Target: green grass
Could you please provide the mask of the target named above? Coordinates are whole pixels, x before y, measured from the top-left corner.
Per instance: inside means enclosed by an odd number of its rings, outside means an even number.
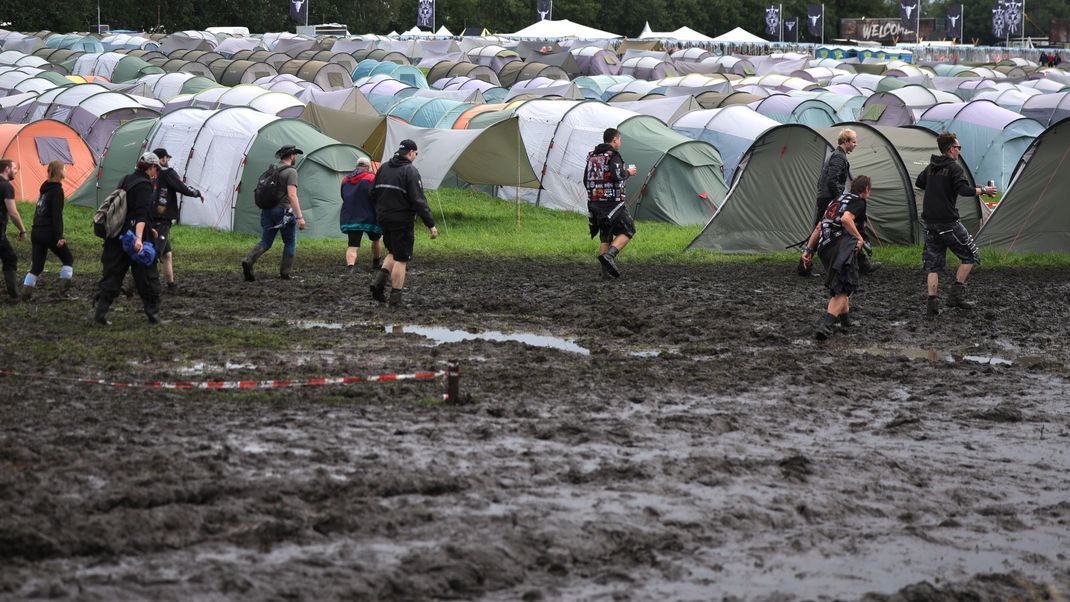
[[[518,204],[470,191],[443,189],[428,192],[428,198],[440,231],[439,239],[431,241],[425,228],[417,225],[416,257],[535,258],[562,261],[588,261],[598,246],[589,236],[586,216],[575,212],[547,210],[522,202]],[[677,226],[639,221],[637,235],[626,251],[629,261],[688,262],[708,263],[769,261],[795,262],[798,254],[789,250],[762,254],[730,255],[700,250],[685,252],[686,246],[701,232],[702,226]],[[185,270],[231,269],[259,237],[247,234],[218,232],[213,229],[176,226],[173,231]],[[1011,254],[982,248],[982,258],[986,266],[1021,266],[1070,267],[1070,254]],[[65,211],[67,235],[76,253],[100,245],[90,228],[92,210],[69,205]],[[299,254],[308,259],[341,259],[345,244],[341,239],[309,240],[299,237]],[[918,246],[881,247],[876,250],[876,259],[892,266],[913,267],[920,265],[922,248]],[[33,204],[20,203],[20,210],[28,224],[32,217]],[[28,243],[15,243],[26,246],[19,254],[28,254]]]

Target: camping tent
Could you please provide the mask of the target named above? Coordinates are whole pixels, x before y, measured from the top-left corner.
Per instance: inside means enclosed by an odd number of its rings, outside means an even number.
[[[154,118],[132,120],[122,124],[115,130],[107,144],[99,164],[99,169],[89,175],[78,189],[68,196],[68,201],[73,204],[96,208],[111,191],[115,189],[122,178],[133,171],[137,159],[144,150],[145,140],[150,130],[158,120]]]
[[[762,44],[770,43],[768,41],[753,34],[740,27],[736,27],[730,31],[715,37],[711,40],[714,43],[749,44],[757,43]]]
[[[67,167],[63,188],[66,195],[76,190],[93,171],[96,165],[91,151],[78,134],[69,125],[50,119],[41,119],[28,124],[0,123],[0,158],[12,160],[19,164],[19,170],[13,182],[16,199],[28,200],[37,198],[41,184],[47,179],[47,164],[53,160],[61,160]]]
[[[623,37],[620,35],[577,24],[566,19],[562,20],[552,20],[546,19],[537,22],[512,34],[500,34],[505,37],[536,39],[553,39],[572,38],[586,40],[614,39]]]

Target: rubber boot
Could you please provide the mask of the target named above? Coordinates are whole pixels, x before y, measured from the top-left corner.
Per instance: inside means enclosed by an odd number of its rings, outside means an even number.
[[[394,309],[402,307],[403,293],[404,289],[392,289],[389,296],[388,306]]]
[[[948,298],[948,306],[967,310],[974,309],[976,306],[975,302],[968,300],[966,294],[965,283],[955,282],[952,287],[951,291]]]
[[[110,325],[110,323],[106,317],[110,307],[110,303],[98,297],[95,309],[93,320],[97,323],[103,325]]]
[[[927,314],[931,317],[939,315],[941,311],[939,300],[937,297],[927,298]]]
[[[60,297],[64,298],[68,297],[69,293],[72,283],[72,278],[61,278],[59,281],[58,293]]]
[[[862,275],[872,274],[881,268],[883,264],[879,262],[872,261],[869,257],[868,253],[861,251],[857,254],[859,270]]]
[[[27,284],[23,284],[21,292],[21,301],[24,303],[29,302],[32,298],[35,286]]]
[[[255,281],[255,276],[253,271],[253,267],[258,258],[267,251],[259,243],[253,247],[242,262],[241,264],[243,272],[244,281],[250,282]]]
[[[620,278],[620,271],[619,266],[616,261],[616,257],[620,250],[611,245],[608,250],[603,254],[599,256],[599,260],[613,278]]]
[[[372,269],[375,270],[381,269],[382,263],[382,259],[378,257],[373,257],[372,262]]]
[[[848,329],[859,324],[851,318],[851,312],[845,312],[838,317],[838,320],[841,327],[845,329]]]
[[[290,280],[290,274],[295,258],[294,256],[283,255],[280,265],[280,279],[286,280]]]
[[[605,264],[600,262],[601,276],[601,281],[607,281],[615,279],[610,273],[608,268]]]
[[[158,305],[146,305],[144,309],[147,319],[150,324],[159,324],[161,320],[159,313]]]
[[[13,270],[3,271],[4,282],[8,298],[8,303],[13,304],[17,304],[20,300],[17,284],[16,272]]]
[[[814,338],[818,340],[827,340],[832,334],[832,326],[838,321],[838,317],[830,314],[826,313],[819,321],[815,327],[814,334]]]
[[[386,289],[391,275],[389,271],[385,269],[380,269],[374,277],[370,287],[372,298],[383,303],[387,302]]]

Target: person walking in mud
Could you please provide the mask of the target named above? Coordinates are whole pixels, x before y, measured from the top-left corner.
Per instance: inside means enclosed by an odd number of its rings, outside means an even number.
[[[132,271],[136,289],[141,298],[148,321],[153,324],[160,323],[159,308],[160,287],[158,270],[155,258],[147,265],[133,259],[128,255],[120,238],[105,238],[101,257],[102,275],[98,287],[93,321],[103,325],[109,324],[106,317],[112,303],[119,293],[124,278],[128,270]],[[154,182],[159,172],[159,159],[154,153],[146,152],[138,160],[134,172],[124,177],[117,187],[126,191],[126,214],[124,220],[124,228],[132,232],[134,239],[132,251],[139,254],[143,251],[145,243],[154,243],[155,236],[150,224],[156,189]]]
[[[819,320],[813,336],[820,341],[831,337],[833,327],[837,324],[846,327],[851,326],[849,298],[858,288],[860,279],[858,261],[859,251],[864,243],[861,226],[866,220],[867,201],[871,191],[871,178],[860,176],[852,180],[850,190],[828,205],[822,219],[811,232],[801,258],[804,265],[810,265],[816,251],[826,272],[825,283],[831,293],[825,315]]]
[[[14,188],[11,184],[18,172],[18,164],[11,160],[3,159],[0,163],[0,261],[2,265],[4,282],[7,295],[8,303],[17,303],[19,299],[17,284],[17,256],[6,235],[7,224],[9,219],[14,223],[18,230],[18,241],[25,240],[26,228],[16,205]]]
[[[39,191],[40,195],[35,210],[33,224],[31,231],[31,268],[25,277],[21,297],[23,302],[30,301],[35,290],[39,276],[43,271],[49,250],[63,263],[59,273],[59,294],[64,297],[69,290],[73,276],[73,266],[74,258],[65,238],[63,215],[65,198],[62,183],[65,176],[65,164],[59,160],[52,160],[47,167],[47,179],[41,186]]]
[[[979,250],[968,232],[959,219],[959,212],[956,205],[958,196],[994,195],[997,191],[995,187],[983,187],[971,186],[962,167],[958,164],[961,146],[954,133],[944,131],[936,138],[940,155],[932,155],[930,163],[917,177],[915,186],[924,191],[922,218],[925,235],[923,257],[923,264],[927,277],[927,312],[929,316],[937,316],[941,311],[938,297],[940,273],[945,269],[946,253],[949,249],[958,257],[961,263],[956,273],[956,278],[948,297],[948,306],[967,310],[975,307],[975,303],[967,299],[966,282],[974,266],[980,262]]]
[[[261,177],[257,187],[257,204],[261,209],[260,221],[262,234],[261,239],[250,251],[241,264],[244,280],[250,282],[255,281],[254,265],[257,260],[272,247],[277,234],[281,234],[284,245],[279,274],[281,279],[289,280],[296,253],[296,229],[305,230],[306,224],[298,194],[298,173],[295,166],[297,154],[303,154],[302,150],[292,145],[285,145],[276,152],[277,162]]]
[[[185,185],[175,171],[169,167],[170,156],[165,148],[158,148],[153,151],[160,160],[160,174],[156,181],[156,201],[152,214],[151,227],[157,231],[157,251],[166,287],[170,291],[175,291],[176,285],[173,268],[173,250],[170,232],[172,224],[180,218],[180,207],[178,201],[178,194],[199,199],[203,205],[203,195],[198,191]]]
[[[381,253],[381,242],[382,230],[378,224],[375,205],[370,198],[375,175],[371,170],[371,160],[366,157],[360,157],[357,161],[355,170],[343,179],[341,186],[342,205],[340,212],[340,230],[348,236],[348,245],[345,258],[348,272],[354,272],[362,238],[366,235],[371,244],[372,259],[371,263],[373,271],[380,269],[382,264]]]
[[[382,238],[388,252],[380,270],[376,273],[370,286],[372,298],[380,302],[387,302],[390,307],[398,308],[402,305],[407,266],[413,255],[415,217],[418,216],[429,230],[431,239],[436,239],[439,233],[423,192],[421,176],[413,163],[419,153],[416,143],[409,139],[404,139],[391,159],[380,168],[374,179],[370,200],[375,205],[377,221],[382,230]],[[388,297],[386,293],[387,284],[392,287]]]
[[[602,268],[603,279],[619,278],[621,273],[616,258],[634,236],[636,231],[634,221],[628,211],[625,203],[627,196],[627,179],[638,172],[634,165],[626,166],[619,151],[621,146],[621,133],[616,128],[607,128],[603,134],[603,143],[598,145],[588,154],[584,175],[584,184],[588,194],[589,227],[591,237],[599,236],[598,258]]]

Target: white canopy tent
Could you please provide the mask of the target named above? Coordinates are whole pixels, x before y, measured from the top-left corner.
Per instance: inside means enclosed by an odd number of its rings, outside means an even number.
[[[551,39],[570,38],[588,40],[613,39],[623,37],[616,34],[581,25],[565,19],[566,20],[543,20],[511,34],[498,34],[504,37],[516,38]]]
[[[769,41],[752,34],[739,26],[730,31],[714,38],[711,41],[715,43],[735,43],[739,44],[748,43],[767,43]]]
[[[713,43],[717,40],[694,30],[686,26],[681,27],[674,31],[660,32],[655,32],[650,30],[649,23],[646,23],[643,30],[639,35],[639,39],[657,39],[674,40],[684,42]]]

